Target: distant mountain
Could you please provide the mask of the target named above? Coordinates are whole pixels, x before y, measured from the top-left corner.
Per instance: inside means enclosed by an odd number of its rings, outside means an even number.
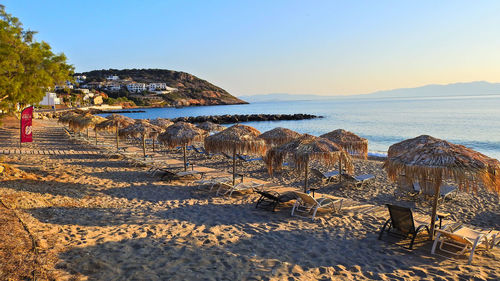
[[[478,81],[474,82],[456,83],[443,85],[435,84],[412,88],[402,88],[390,90],[379,91],[367,94],[351,95],[313,95],[301,94],[297,95],[284,93],[276,94],[252,95],[241,96],[239,97],[250,102],[284,101],[333,99],[352,98],[406,98],[429,97],[469,96],[495,95],[500,94],[500,83],[492,83],[484,81]]]
[[[468,96],[491,95],[500,94],[500,83],[492,83],[484,81],[478,81],[474,82],[470,82],[448,84],[444,85],[434,84],[413,88],[404,88],[374,92],[374,93],[362,95],[356,95],[359,97],[380,98],[399,97],[436,97],[459,96]]]
[[[247,102],[233,96],[223,89],[197,77],[189,73],[162,69],[124,69],[122,70],[112,69],[106,70],[96,70],[74,74],[77,75],[84,75],[87,77],[86,82],[101,82],[106,81],[106,77],[113,75],[119,76],[120,79],[128,79],[140,83],[165,83],[169,86],[178,90],[162,96],[166,103],[172,105],[190,106],[193,105],[210,105],[233,104],[243,104]]]

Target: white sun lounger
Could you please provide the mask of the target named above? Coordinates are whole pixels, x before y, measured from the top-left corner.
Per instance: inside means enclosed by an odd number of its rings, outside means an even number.
[[[292,209],[291,214],[292,216],[307,217],[307,215],[312,215],[311,219],[315,220],[314,219],[316,214],[319,209],[331,209],[332,212],[340,212],[343,203],[343,199],[338,199],[334,200],[329,198],[323,197],[316,199],[309,194],[304,193],[300,192],[293,192],[297,195],[297,199]],[[297,213],[306,214],[304,215],[298,215]],[[337,204],[338,208],[335,207],[335,204]]]
[[[431,254],[435,254],[437,246],[440,243],[439,249],[446,253],[454,255],[462,255],[468,252],[469,254],[468,264],[471,264],[474,252],[479,246],[484,246],[486,250],[490,250],[497,244],[500,242],[500,231],[485,231],[473,229],[459,224],[447,225],[442,229],[436,229],[437,234],[432,247]],[[456,249],[459,251],[454,251],[444,248],[445,245]]]
[[[254,191],[252,190],[263,186],[264,185],[259,183],[253,182],[243,182],[233,186],[232,184],[221,182],[223,183],[219,183],[219,187],[215,195],[219,195],[219,193],[222,189],[226,189],[226,191],[222,194],[225,195],[229,194],[229,196],[231,196],[233,192],[237,191],[238,192]]]

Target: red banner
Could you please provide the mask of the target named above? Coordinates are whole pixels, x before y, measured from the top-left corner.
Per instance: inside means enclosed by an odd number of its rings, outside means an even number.
[[[20,135],[21,139],[21,143],[26,142],[32,142],[32,124],[33,110],[33,106],[31,106],[24,109],[21,114],[21,130]]]

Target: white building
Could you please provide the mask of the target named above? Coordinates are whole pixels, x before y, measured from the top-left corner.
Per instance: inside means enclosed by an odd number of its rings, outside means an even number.
[[[119,91],[121,89],[121,85],[118,83],[111,83],[107,85],[106,88],[107,90],[112,91]]]
[[[178,89],[174,88],[168,87],[166,83],[150,83],[148,86],[148,90],[152,92],[159,92],[163,93],[165,92],[169,93],[174,91]]]
[[[127,90],[130,92],[142,92],[146,90],[146,84],[144,83],[131,83],[127,85]]]
[[[119,77],[115,75],[109,75],[106,79],[110,81],[114,81],[119,80]]]
[[[52,106],[61,104],[60,98],[57,98],[57,97],[56,93],[53,93],[47,92],[45,96],[44,96],[42,100],[39,104],[41,105]]]
[[[77,76],[75,76],[75,79],[76,83],[81,83],[85,82],[86,78],[86,76],[84,75],[79,76],[81,75]]]

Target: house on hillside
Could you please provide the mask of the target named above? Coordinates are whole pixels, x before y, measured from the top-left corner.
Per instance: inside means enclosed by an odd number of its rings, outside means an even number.
[[[106,77],[106,80],[111,81],[115,81],[119,80],[119,76],[114,75],[110,75]]]
[[[131,83],[127,85],[127,90],[130,92],[135,92],[133,93],[142,92],[146,90],[146,84],[144,83]]]

